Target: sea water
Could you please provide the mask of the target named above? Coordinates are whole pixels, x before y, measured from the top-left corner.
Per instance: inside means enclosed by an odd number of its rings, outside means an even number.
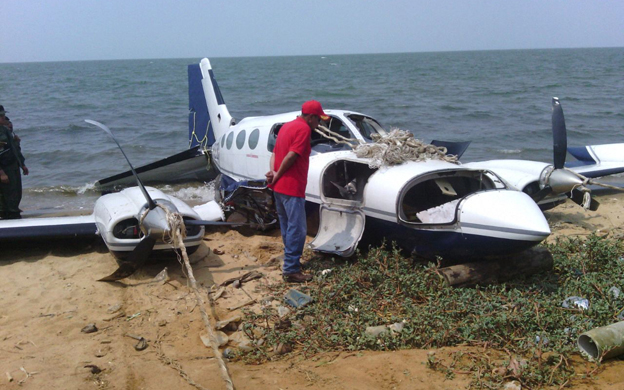
[[[298,110],[304,100],[317,99],[327,108],[351,110],[374,116],[384,127],[410,130],[421,140],[473,141],[462,160],[511,159],[552,160],[551,97],[559,96],[564,110],[568,131],[568,144],[572,146],[624,142],[624,48],[605,48],[381,54],[236,58],[211,58],[214,72],[231,114],[237,119]],[[114,132],[135,167],[152,162],[188,148],[188,125],[187,64],[199,63],[199,58],[0,64],[0,104],[4,105],[20,138],[31,174],[23,178],[24,196],[21,206],[27,215],[54,210],[90,210],[99,194],[93,188],[96,181],[128,169],[121,153],[105,133],[83,121],[88,118],[104,123]],[[202,182],[160,188],[195,204],[211,197]]]

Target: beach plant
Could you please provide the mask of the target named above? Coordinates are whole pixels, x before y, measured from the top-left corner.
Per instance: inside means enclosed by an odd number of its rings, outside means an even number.
[[[395,247],[370,248],[367,253],[352,261],[336,260],[318,256],[309,262],[316,279],[310,286],[296,287],[314,298],[312,303],[292,311],[282,318],[273,306],[265,307],[261,313],[246,312],[244,329],[249,336],[255,339],[255,349],[241,356],[245,361],[256,364],[284,356],[276,351],[278,345],[289,345],[288,351],[308,357],[331,351],[393,350],[412,348],[432,349],[444,347],[462,347],[444,357],[434,352],[428,356],[427,367],[443,372],[447,376],[472,375],[472,388],[497,388],[514,379],[527,388],[564,385],[576,377],[578,365],[576,340],[583,331],[623,320],[624,294],[617,294],[624,286],[622,244],[617,240],[592,235],[586,238],[564,238],[547,247],[553,255],[554,266],[552,271],[504,283],[463,288],[450,287],[438,273],[436,263],[421,264],[404,255]],[[268,287],[272,296],[281,297],[293,286],[280,283]],[[389,327],[381,334],[367,333],[367,327]],[[587,299],[588,307],[563,303]],[[333,270],[328,273],[321,273],[328,268]]]

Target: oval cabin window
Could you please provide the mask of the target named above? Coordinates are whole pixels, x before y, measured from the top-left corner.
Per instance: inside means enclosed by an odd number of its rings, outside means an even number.
[[[250,133],[249,140],[249,146],[252,150],[256,148],[258,144],[260,131],[258,130],[260,129],[255,129]]]
[[[236,141],[236,145],[239,150],[242,149],[245,143],[246,136],[246,132],[247,131],[243,130],[237,135]]]
[[[234,134],[232,133],[234,132],[230,132],[227,137],[226,144],[226,146],[228,150],[231,149],[233,141]]]

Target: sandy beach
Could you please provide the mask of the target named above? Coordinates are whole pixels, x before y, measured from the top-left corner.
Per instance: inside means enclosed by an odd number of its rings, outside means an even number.
[[[96,282],[116,269],[116,263],[102,242],[94,239],[90,242],[53,242],[2,248],[0,259],[0,389],[190,389],[194,388],[223,389],[225,385],[212,350],[203,343],[201,337],[207,333],[195,295],[188,285],[188,279],[177,259],[162,260],[151,264],[119,283]],[[226,363],[236,389],[292,389],[309,388],[332,389],[453,389],[465,387],[471,377],[459,375],[451,380],[425,366],[428,350],[404,350],[393,352],[346,352],[320,355],[307,360],[294,353],[278,361],[257,366],[236,362]],[[243,288],[236,289],[230,283],[215,302],[218,321],[241,312],[236,307],[255,299],[247,308],[258,310],[267,293],[264,286],[281,281],[278,257],[282,249],[278,230],[264,234],[219,230],[208,232],[200,249],[191,256],[195,278],[201,291],[252,271],[261,273],[262,277],[244,283]],[[584,211],[570,201],[546,213],[553,232],[549,240],[572,235],[582,236],[594,232],[620,238],[624,233],[624,194],[601,190],[595,198],[602,204],[598,212]],[[594,382],[577,382],[574,388],[624,389],[623,361],[612,360],[604,363]],[[93,323],[97,330],[87,334],[82,329]],[[168,276],[166,280],[157,277],[166,266]],[[142,349],[139,338],[144,338],[147,347]],[[596,367],[586,362],[588,372]],[[444,349],[436,351],[440,356],[448,352]],[[204,310],[211,313],[207,301]]]

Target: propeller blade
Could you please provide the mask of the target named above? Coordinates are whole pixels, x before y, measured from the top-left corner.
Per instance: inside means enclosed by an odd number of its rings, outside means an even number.
[[[127,259],[120,263],[119,267],[115,272],[110,275],[100,279],[97,281],[115,281],[126,278],[138,270],[146,261],[151,253],[156,242],[156,238],[150,235],[148,235],[142,239],[130,254]]]
[[[86,118],[85,122],[96,126],[105,131],[113,140],[117,145],[128,163],[133,174],[137,182],[137,184],[141,190],[147,201],[149,209],[153,210],[156,206],[155,202],[152,200],[144,186],[135,170],[127,156],[119,143],[109,128],[103,124],[93,120],[87,119]]]
[[[584,192],[580,190],[576,189],[574,189],[570,197],[571,200],[581,206],[583,206],[584,198]],[[590,204],[588,209],[592,211],[596,211],[599,207],[600,203],[597,201],[592,197],[590,201]]]
[[[218,221],[196,220],[184,220],[184,225],[195,226],[238,226],[249,225],[249,223],[237,222],[228,222]]]
[[[567,134],[564,116],[562,108],[558,98],[553,96],[552,103],[552,121],[553,143],[554,167],[556,169],[560,169],[564,167],[567,150]]]
[[[537,203],[553,192],[552,187],[551,187],[547,185],[543,188],[535,193],[529,196]]]

